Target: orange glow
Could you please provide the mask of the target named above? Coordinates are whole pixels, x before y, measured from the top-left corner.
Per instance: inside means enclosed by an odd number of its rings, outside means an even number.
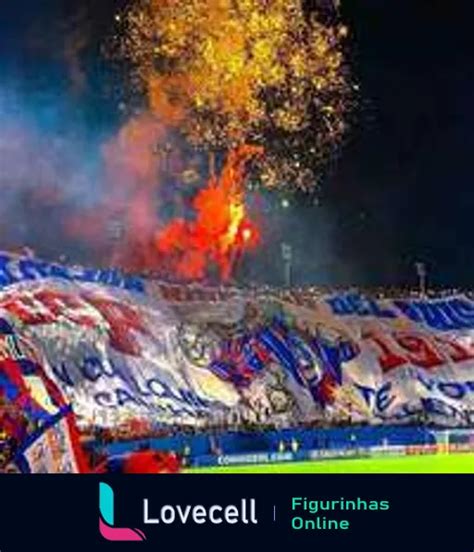
[[[228,281],[237,258],[246,250],[253,249],[258,245],[260,237],[258,229],[248,218],[244,201],[243,188],[246,162],[253,157],[262,153],[261,148],[250,146],[242,146],[230,152],[220,176],[211,178],[206,187],[199,191],[193,202],[196,218],[191,222],[176,218],[155,235],[156,248],[168,269],[185,279],[201,278],[206,275],[209,266],[216,266],[222,279]]]
[[[262,184],[270,189],[281,186],[293,186],[305,190],[316,186],[317,181],[313,173],[315,166],[329,157],[345,135],[353,93],[343,49],[349,29],[336,21],[324,22],[315,9],[309,18],[303,0],[135,0],[125,11],[116,43],[118,54],[133,65],[138,90],[148,95],[150,111],[178,129],[190,144],[211,151],[227,151],[250,140],[265,147],[266,153],[259,161],[262,172]],[[287,137],[285,146],[274,148],[272,135],[276,129]],[[313,150],[307,151],[308,136],[306,130],[310,127]]]

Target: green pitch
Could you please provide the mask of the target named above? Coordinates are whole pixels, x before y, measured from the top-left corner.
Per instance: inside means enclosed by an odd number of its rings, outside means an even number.
[[[312,461],[306,461],[294,463],[286,463],[259,465],[233,466],[189,469],[186,473],[242,473],[246,474],[255,473],[474,473],[474,453],[467,454],[441,454],[421,456],[368,458],[360,459],[347,459]]]

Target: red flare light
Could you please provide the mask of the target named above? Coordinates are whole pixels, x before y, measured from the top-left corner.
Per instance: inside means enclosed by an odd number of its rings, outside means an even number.
[[[211,178],[206,186],[198,193],[193,202],[193,207],[196,213],[196,219],[192,222],[181,219],[175,219],[156,234],[155,245],[170,270],[182,278],[189,279],[203,278],[211,265],[216,266],[222,279],[229,280],[235,262],[245,250],[253,249],[258,245],[260,237],[258,229],[249,219],[246,210],[243,187],[246,163],[253,157],[262,153],[261,148],[250,146],[241,146],[230,153],[220,176]]]

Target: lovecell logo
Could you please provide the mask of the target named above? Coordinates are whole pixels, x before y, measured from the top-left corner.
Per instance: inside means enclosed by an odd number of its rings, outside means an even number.
[[[110,485],[101,482],[99,485],[99,510],[100,514],[99,519],[99,527],[101,535],[107,540],[112,541],[142,541],[146,539],[145,535],[141,530],[123,527],[114,527],[114,491]]]

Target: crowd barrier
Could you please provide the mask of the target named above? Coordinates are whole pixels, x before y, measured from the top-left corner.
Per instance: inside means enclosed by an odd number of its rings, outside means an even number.
[[[418,427],[372,426],[354,428],[348,427],[312,429],[289,429],[266,431],[243,431],[213,432],[190,435],[181,433],[168,437],[124,441],[107,444],[103,447],[108,454],[122,454],[129,450],[135,450],[149,446],[154,449],[181,451],[187,446],[190,450],[190,456],[203,456],[217,450],[222,450],[230,454],[234,454],[273,451],[277,450],[282,442],[288,447],[293,439],[298,441],[299,448],[304,450],[333,449],[342,449],[350,447],[355,443],[360,447],[372,447],[387,444],[392,446],[401,445],[421,445],[432,444],[436,442],[433,432],[425,428]]]
[[[174,451],[184,456],[188,465],[198,466],[251,464],[289,462],[308,460],[328,459],[391,455],[410,455],[463,452],[474,451],[474,431],[438,431],[433,429],[420,427],[380,427],[316,429],[291,429],[263,432],[244,432],[212,433],[193,435],[182,434],[170,437],[117,442],[108,444],[94,443],[94,448],[111,457],[126,455],[137,450],[149,448],[157,450]]]

